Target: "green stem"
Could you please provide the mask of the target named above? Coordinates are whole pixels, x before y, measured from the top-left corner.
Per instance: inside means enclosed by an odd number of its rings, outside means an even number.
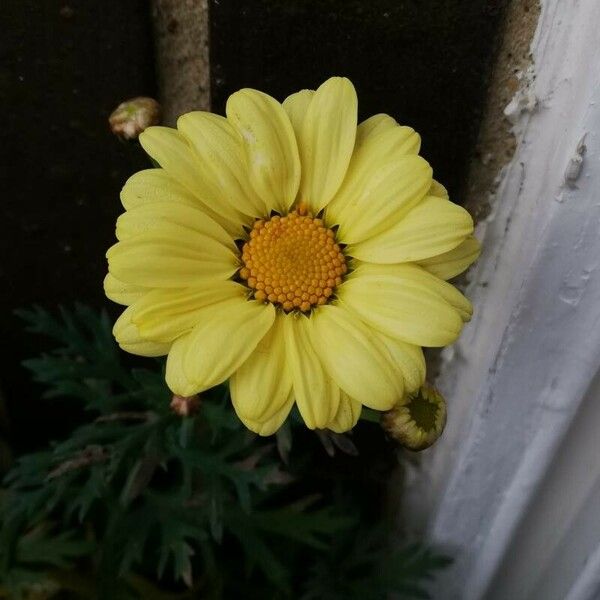
[[[363,407],[363,409],[361,413],[360,420],[379,424],[380,418],[381,413],[372,409],[367,408]]]

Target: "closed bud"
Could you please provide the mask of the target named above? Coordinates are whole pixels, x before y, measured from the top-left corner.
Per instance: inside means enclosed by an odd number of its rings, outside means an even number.
[[[160,104],[155,100],[148,97],[136,97],[121,103],[112,113],[109,118],[110,127],[112,132],[119,137],[126,140],[137,139],[140,134],[147,128],[151,126],[156,125],[160,122]]]
[[[382,428],[396,441],[405,448],[415,451],[423,450],[429,447],[440,437],[446,422],[446,404],[442,395],[433,387],[426,383],[416,392],[406,395],[394,408],[382,414],[381,421]]]
[[[185,417],[192,416],[197,413],[200,407],[200,399],[198,395],[194,395],[189,397],[185,397],[173,394],[170,406],[174,413],[180,416]]]

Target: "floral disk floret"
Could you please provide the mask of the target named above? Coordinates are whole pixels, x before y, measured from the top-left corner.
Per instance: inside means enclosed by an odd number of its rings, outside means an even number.
[[[288,97],[282,104],[261,91],[242,89],[227,100],[226,118],[202,111],[182,115],[175,129],[152,126],[139,136],[143,148],[160,167],[136,173],[126,183],[120,196],[126,212],[117,219],[117,242],[107,253],[109,272],[105,280],[106,296],[127,307],[114,326],[114,334],[122,349],[143,356],[167,355],[166,381],[174,394],[187,398],[229,379],[234,409],[248,428],[264,436],[277,431],[295,403],[308,427],[344,432],[355,426],[363,406],[384,412],[422,386],[426,371],[421,346],[442,346],[453,343],[473,311],[467,299],[446,281],[465,270],[480,254],[470,215],[449,200],[445,189],[433,179],[430,165],[418,155],[421,140],[415,131],[380,113],[357,125],[357,96],[349,79],[333,77],[314,90],[304,90]]]

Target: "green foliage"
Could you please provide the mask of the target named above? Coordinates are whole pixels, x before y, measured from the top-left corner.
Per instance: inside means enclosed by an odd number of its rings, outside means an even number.
[[[319,443],[309,451],[296,450],[297,459],[290,461],[294,438],[288,424],[277,440],[256,438],[243,427],[230,407],[228,388],[222,385],[203,394],[197,415],[181,418],[170,409],[171,395],[164,383],[163,361],[152,361],[152,369],[129,367],[115,344],[107,315],[81,306],[55,316],[40,308],[19,312],[29,330],[52,338],[57,348],[24,364],[46,389],[45,398],[71,399],[88,417],[68,437],[47,449],[20,457],[6,477],[0,503],[0,592],[15,598],[92,598],[274,598],[291,599],[383,598],[392,590],[407,598],[427,598],[422,583],[447,562],[424,549],[415,547],[391,551],[381,530],[357,534],[359,508],[343,481],[337,482],[337,495],[327,486],[305,480]],[[336,447],[354,448],[353,443],[335,439]],[[329,460],[321,448],[317,461]]]
[[[403,598],[426,599],[430,598],[423,583],[433,578],[435,572],[449,565],[450,559],[435,553],[428,549],[415,544],[409,545],[403,548],[391,548],[386,542],[384,526],[380,526],[373,529],[349,533],[339,536],[323,559],[314,565],[309,575],[307,586],[308,590],[302,600],[378,600],[391,593],[399,594]]]

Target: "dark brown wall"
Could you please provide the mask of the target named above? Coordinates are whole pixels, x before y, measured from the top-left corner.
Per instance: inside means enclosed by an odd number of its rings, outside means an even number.
[[[3,2],[0,42],[0,104],[2,111],[0,175],[1,179],[0,224],[0,337],[3,357],[0,366],[0,385],[8,402],[14,442],[44,440],[47,433],[66,418],[54,405],[37,400],[38,389],[29,384],[19,361],[39,351],[39,339],[23,335],[20,324],[12,314],[13,309],[36,303],[49,307],[81,301],[99,306],[104,303],[101,287],[104,270],[104,252],[114,237],[114,219],[120,209],[118,195],[123,182],[132,172],[147,165],[143,155],[136,147],[119,143],[107,129],[107,116],[120,100],[134,95],[155,93],[151,25],[146,0],[128,0],[123,2],[38,0],[8,0]]]
[[[213,108],[222,112],[228,95],[240,87],[255,87],[282,99],[288,94],[303,88],[313,88],[331,75],[344,75],[352,79],[358,91],[361,118],[380,112],[386,112],[419,131],[423,138],[423,154],[433,165],[436,175],[449,189],[458,203],[467,162],[477,132],[491,55],[504,4],[504,0],[211,0],[211,51]]]

